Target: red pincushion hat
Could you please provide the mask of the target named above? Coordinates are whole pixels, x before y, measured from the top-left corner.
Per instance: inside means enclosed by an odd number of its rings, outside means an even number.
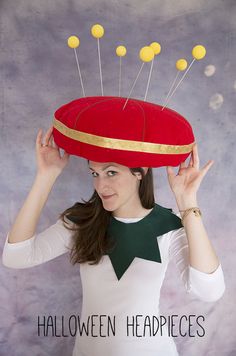
[[[101,162],[115,162],[130,167],[138,167],[143,166],[148,167],[177,166],[186,159],[192,150],[194,142],[194,137],[192,129],[188,121],[178,113],[166,107],[163,111],[161,106],[155,104],[134,99],[129,99],[125,107],[126,98],[116,97],[102,96],[100,97],[86,97],[75,100],[59,108],[55,113],[53,136],[56,144],[70,154],[80,156],[92,161]]]

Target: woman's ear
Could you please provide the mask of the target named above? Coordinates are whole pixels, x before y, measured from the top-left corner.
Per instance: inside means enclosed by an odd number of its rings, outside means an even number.
[[[140,180],[141,180],[143,176],[142,176],[141,172],[135,172],[136,177]],[[148,170],[148,167],[142,167],[144,174],[145,176]]]
[[[142,167],[142,168],[144,171],[145,176],[148,170],[148,167]]]

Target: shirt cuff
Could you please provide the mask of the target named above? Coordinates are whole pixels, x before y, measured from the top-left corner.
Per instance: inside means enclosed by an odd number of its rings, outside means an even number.
[[[225,290],[225,285],[223,271],[220,263],[216,270],[212,273],[206,273],[199,271],[191,266],[189,266],[189,276],[190,288],[189,292],[191,292],[203,301],[212,302],[216,301],[221,298]]]
[[[29,245],[32,244],[33,240],[35,239],[35,235],[30,238],[29,239],[17,242],[11,243],[8,241],[9,233],[8,233],[5,241],[4,248],[10,249],[14,248],[12,249],[24,247]]]

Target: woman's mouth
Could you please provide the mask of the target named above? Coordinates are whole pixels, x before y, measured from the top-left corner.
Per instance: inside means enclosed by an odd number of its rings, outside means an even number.
[[[115,195],[113,194],[111,195],[102,195],[102,199],[107,200],[113,197]]]

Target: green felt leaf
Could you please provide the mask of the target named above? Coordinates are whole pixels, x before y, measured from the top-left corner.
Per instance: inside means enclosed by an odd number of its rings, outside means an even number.
[[[108,230],[108,237],[114,240],[115,245],[108,254],[115,272],[118,280],[121,278],[132,262],[135,257],[141,258],[159,263],[161,263],[161,257],[157,239],[157,237],[171,231],[182,227],[181,219],[172,213],[171,209],[164,208],[157,204],[156,203],[151,212],[145,217],[137,222],[131,223],[126,223],[119,221],[112,216],[111,219]]]

